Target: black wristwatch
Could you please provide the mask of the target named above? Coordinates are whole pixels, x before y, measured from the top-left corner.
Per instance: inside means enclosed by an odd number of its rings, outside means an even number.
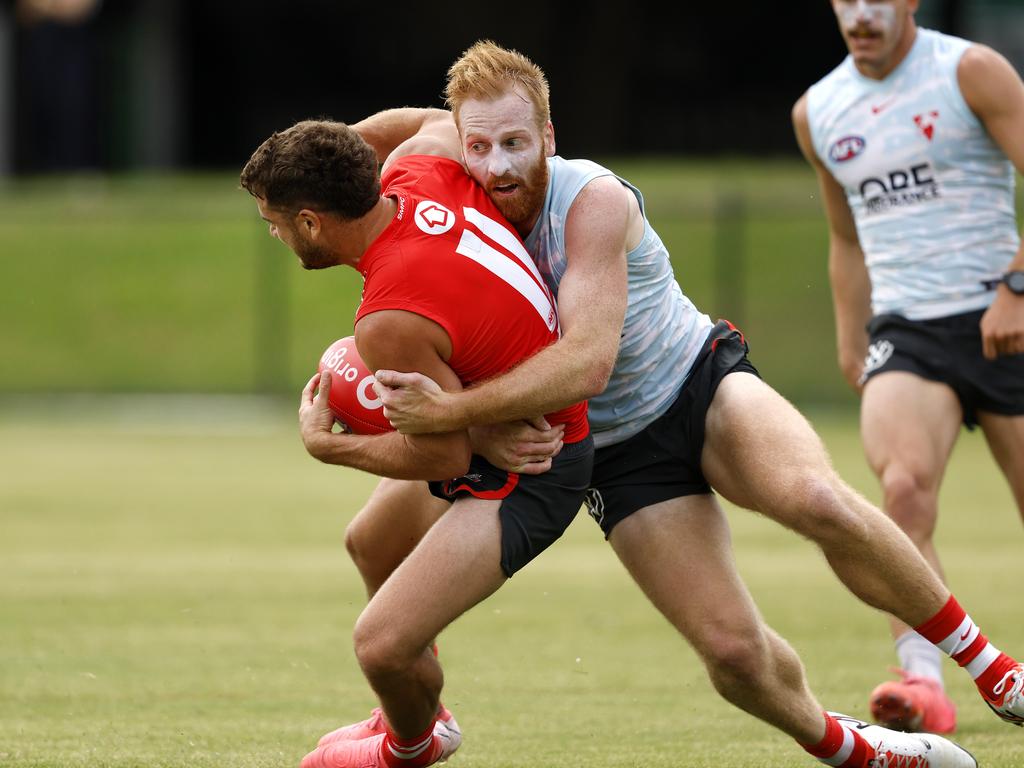
[[[1001,282],[1007,286],[1011,292],[1017,295],[1024,295],[1024,271],[1020,270],[1013,270],[1005,273],[1002,278]]]

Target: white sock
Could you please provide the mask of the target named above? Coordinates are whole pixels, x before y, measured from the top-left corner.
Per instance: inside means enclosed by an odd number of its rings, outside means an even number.
[[[912,675],[934,679],[943,685],[942,660],[942,653],[938,648],[925,638],[913,630],[909,630],[894,641],[900,667]]]

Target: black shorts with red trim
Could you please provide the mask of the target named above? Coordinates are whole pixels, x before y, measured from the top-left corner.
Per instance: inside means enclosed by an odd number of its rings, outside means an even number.
[[[710,493],[711,489],[701,469],[701,456],[704,444],[706,415],[720,382],[730,373],[743,372],[760,376],[747,357],[749,349],[742,333],[726,320],[719,320],[712,329],[676,399],[667,412],[631,438],[596,450],[593,477],[586,501],[588,512],[598,522],[607,539],[615,525],[639,509],[678,497]]]
[[[960,402],[964,424],[971,430],[977,423],[977,412],[982,411],[1011,416],[1024,414],[1024,354],[1002,356],[990,361],[984,357],[980,325],[985,309],[946,317],[916,321],[892,313],[875,316],[868,325],[870,344],[862,381],[866,382],[878,375],[892,371],[909,372],[927,380],[945,384],[951,388]]]
[[[550,470],[540,475],[522,475],[499,469],[477,454],[472,457],[469,472],[452,480],[428,483],[432,495],[450,502],[467,495],[483,499],[501,499],[499,511],[502,532],[501,567],[506,576],[510,577],[537,556],[561,536],[575,517],[583,503],[593,469],[594,448],[592,437],[566,445],[554,459]]]

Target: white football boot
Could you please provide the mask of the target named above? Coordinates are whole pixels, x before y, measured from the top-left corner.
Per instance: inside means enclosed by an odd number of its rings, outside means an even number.
[[[977,762],[971,754],[955,743],[940,736],[926,733],[907,733],[888,729],[837,713],[829,713],[844,724],[854,730],[874,748],[876,755],[868,764],[872,768],[978,768]]]
[[[443,748],[438,761],[443,763],[449,759],[460,746],[462,742],[462,738],[461,731],[453,716],[448,712],[448,719],[439,718],[435,723],[434,730],[434,735],[440,738],[443,744]]]

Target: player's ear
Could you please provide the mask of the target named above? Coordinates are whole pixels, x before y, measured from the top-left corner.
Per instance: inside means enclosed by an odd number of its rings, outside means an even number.
[[[319,235],[322,228],[322,223],[320,215],[310,209],[301,209],[296,215],[296,223],[299,229],[311,238],[315,238]]]
[[[545,156],[550,157],[555,155],[556,147],[553,123],[548,119],[544,129],[544,140]]]

